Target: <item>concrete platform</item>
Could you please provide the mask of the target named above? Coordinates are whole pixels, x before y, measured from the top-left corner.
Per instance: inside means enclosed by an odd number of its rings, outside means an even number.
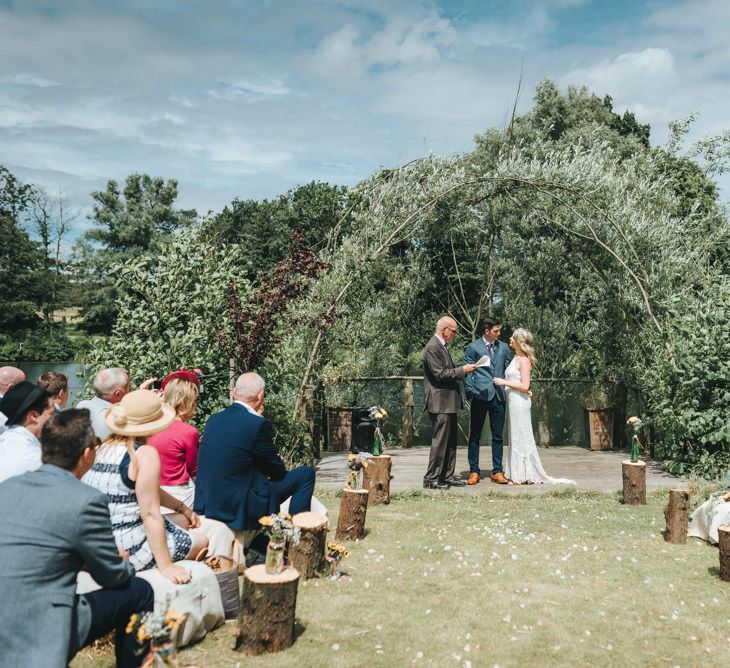
[[[592,451],[580,447],[562,446],[538,450],[547,475],[555,477],[565,477],[575,480],[577,489],[605,491],[622,490],[621,462],[629,457],[626,452]],[[410,449],[393,448],[386,452],[393,457],[391,491],[403,491],[422,487],[422,478],[427,466],[429,447],[415,447]],[[498,485],[488,480],[491,469],[491,447],[481,447],[480,452],[480,464],[482,468],[482,480],[476,485],[451,490],[469,494],[491,492],[497,492],[511,494],[544,492],[564,488],[564,485]],[[324,453],[317,469],[317,486],[326,489],[337,489],[342,488],[347,477],[346,453]],[[670,488],[687,489],[687,482],[666,472],[658,462],[647,462],[647,489]],[[466,479],[469,474],[466,447],[458,447],[456,472]],[[505,458],[510,450],[505,447]]]

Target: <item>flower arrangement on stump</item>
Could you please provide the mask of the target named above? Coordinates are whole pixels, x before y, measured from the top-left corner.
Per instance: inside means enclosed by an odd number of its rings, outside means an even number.
[[[329,579],[335,580],[341,576],[340,566],[342,560],[349,557],[350,553],[342,544],[338,543],[328,542],[325,557],[325,563],[323,575]]]
[[[278,574],[284,570],[284,552],[289,542],[298,544],[300,539],[300,529],[294,526],[288,513],[279,513],[260,517],[259,522],[269,536],[265,561],[265,571],[270,574]]]
[[[385,447],[385,441],[381,429],[382,422],[388,415],[387,411],[383,408],[379,406],[374,406],[369,409],[369,414],[370,418],[376,421],[376,426],[374,435],[373,454],[374,456],[378,456],[382,455]]]
[[[630,461],[636,464],[639,460],[639,451],[642,447],[638,435],[643,426],[642,420],[636,416],[632,416],[627,420],[627,424],[633,429],[633,433],[631,441],[631,452]]]
[[[366,469],[368,465],[368,459],[372,456],[368,453],[361,452],[357,454],[353,453],[348,454],[348,466],[349,474],[346,483],[346,488],[353,490],[357,490],[362,488],[360,481],[359,473],[362,469]]]
[[[165,611],[153,612],[146,612],[141,615],[133,614],[126,628],[127,634],[134,634],[140,644],[150,642],[150,649],[142,664],[142,668],[177,668],[177,650],[172,637],[173,631],[183,623],[186,615],[167,609]]]

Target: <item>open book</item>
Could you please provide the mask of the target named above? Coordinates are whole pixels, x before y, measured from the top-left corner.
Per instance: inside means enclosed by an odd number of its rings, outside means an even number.
[[[476,368],[484,367],[488,367],[491,365],[491,361],[488,355],[483,355],[475,364]]]

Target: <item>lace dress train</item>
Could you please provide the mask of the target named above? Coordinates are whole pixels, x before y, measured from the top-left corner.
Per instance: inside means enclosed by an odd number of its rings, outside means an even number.
[[[510,388],[506,388],[510,443],[509,454],[505,459],[505,476],[516,484],[535,483],[560,484],[575,484],[575,481],[565,478],[554,478],[547,475],[542,465],[537,449],[532,428],[531,411],[531,399],[526,393]],[[520,376],[515,357],[505,371],[506,380],[520,382]]]

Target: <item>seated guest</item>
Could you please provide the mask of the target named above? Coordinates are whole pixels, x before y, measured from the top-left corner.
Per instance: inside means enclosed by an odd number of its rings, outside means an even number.
[[[22,381],[11,387],[0,402],[0,410],[7,418],[7,427],[0,435],[0,482],[9,478],[39,468],[41,464],[41,448],[39,438],[43,425],[54,415],[54,409],[50,394],[43,389],[27,381]]]
[[[714,493],[693,512],[689,520],[688,536],[700,538],[712,544],[717,544],[719,540],[719,527],[730,523],[730,470],[727,470],[724,480],[724,490]]]
[[[83,400],[77,403],[77,408],[85,408],[90,411],[92,422],[96,436],[103,442],[111,433],[105,422],[106,411],[119,402],[129,391],[129,377],[125,369],[117,367],[100,370],[95,376],[93,385],[96,396],[88,400]]]
[[[182,369],[170,374],[162,381],[162,400],[173,408],[176,413],[175,419],[169,427],[149,438],[148,443],[157,450],[160,460],[160,480],[161,488],[189,507],[193,506],[195,492],[194,479],[197,473],[198,459],[198,452],[200,437],[197,429],[188,422],[194,415],[197,408],[200,380],[196,373]]]
[[[0,367],[0,399],[5,395],[10,388],[16,384],[25,380],[25,373],[21,370],[15,367],[9,366]]]
[[[9,366],[4,366],[0,368],[0,399],[2,399],[5,393],[14,385],[26,379],[23,371],[15,367]],[[7,417],[4,413],[0,412],[0,433],[4,432]]]
[[[52,395],[56,413],[60,412],[65,409],[69,398],[68,385],[68,379],[66,375],[62,373],[54,371],[47,371],[40,376],[37,382],[38,387],[42,387]]]
[[[173,422],[175,415],[173,408],[163,402],[152,390],[140,389],[127,394],[107,411],[106,424],[112,434],[99,448],[94,466],[83,476],[83,482],[107,494],[113,531],[118,548],[125,551],[136,571],[157,567],[161,574],[177,585],[190,581],[190,572],[173,562],[195,557],[207,543],[205,535],[191,533],[184,528],[197,528],[201,522],[188,506],[160,489],[160,460],[156,449],[146,444],[147,437],[163,430]],[[163,517],[160,511],[161,504],[173,510],[174,514]]]
[[[259,529],[258,518],[278,511],[281,503],[291,496],[289,513],[293,515],[300,512],[309,511],[315,482],[315,472],[311,467],[301,466],[288,472],[274,444],[272,426],[263,416],[265,382],[257,373],[245,373],[238,378],[232,394],[233,402],[229,407],[209,418],[201,441],[195,499],[195,511],[220,521],[239,531]]]
[[[120,555],[113,537],[106,496],[78,481],[95,461],[95,437],[87,410],[69,410],[56,415],[44,425],[41,436],[43,465],[37,470],[20,475],[0,484],[0,506],[3,510],[3,525],[0,534],[0,644],[0,666],[42,666],[46,668],[65,668],[79,649],[116,629],[116,665],[123,667],[142,664],[145,652],[136,655],[137,641],[124,631],[131,615],[153,610],[153,591],[148,583],[134,576],[134,569]],[[82,568],[86,568],[103,589],[80,596],[75,595],[77,575]]]

